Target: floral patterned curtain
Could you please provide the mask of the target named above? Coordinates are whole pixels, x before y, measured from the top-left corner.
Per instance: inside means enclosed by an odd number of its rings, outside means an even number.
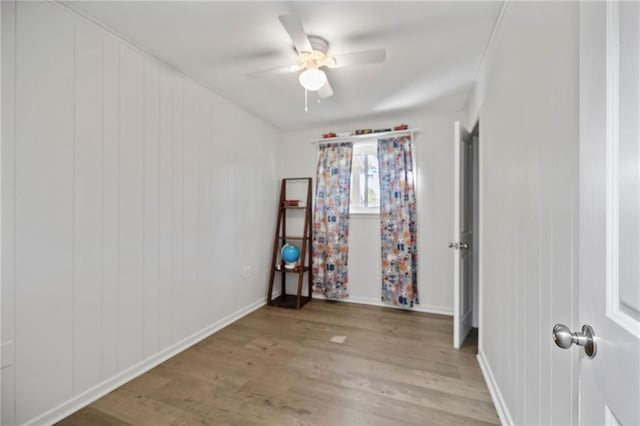
[[[382,302],[392,305],[406,307],[412,307],[418,303],[417,276],[416,203],[414,185],[412,147],[411,136],[403,136],[396,138],[382,139],[378,141],[378,150],[380,189],[380,205],[382,260]]]
[[[313,292],[324,294],[328,299],[339,299],[348,297],[347,285],[348,281],[348,234],[351,166],[352,162],[352,143],[332,143],[320,145],[317,173],[312,244],[312,262]]]

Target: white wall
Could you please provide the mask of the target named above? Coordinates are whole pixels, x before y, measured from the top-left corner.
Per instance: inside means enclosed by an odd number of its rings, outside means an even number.
[[[453,309],[452,266],[452,255],[447,246],[452,237],[452,189],[453,181],[452,160],[453,122],[464,118],[463,113],[435,113],[431,111],[422,111],[359,121],[329,124],[320,128],[284,132],[281,155],[280,177],[311,176],[314,180],[314,192],[317,161],[317,149],[310,141],[320,138],[322,134],[331,131],[346,131],[361,128],[387,128],[402,123],[421,129],[414,145],[417,171],[418,235],[418,287],[420,299],[420,310],[440,313],[451,314]],[[379,304],[381,295],[380,248],[380,229],[379,216],[351,215],[349,242],[349,289],[351,301]]]
[[[16,26],[14,3],[3,2],[3,93],[3,124],[11,123],[15,110],[15,126],[3,127],[2,162],[3,242],[2,261],[3,425],[31,422],[46,423],[85,403],[209,333],[225,322],[263,302],[268,265],[277,196],[276,154],[281,132],[55,3],[18,2]],[[244,265],[252,266],[252,276],[242,282],[241,271]]]
[[[575,317],[576,223],[578,140],[578,30],[579,3],[507,2],[470,107],[469,126],[480,116],[480,183],[481,291],[479,357],[504,423],[527,424],[574,424],[578,421],[574,409],[577,405],[575,366],[575,352],[561,351],[553,345],[551,333],[554,322],[564,323],[576,330]]]

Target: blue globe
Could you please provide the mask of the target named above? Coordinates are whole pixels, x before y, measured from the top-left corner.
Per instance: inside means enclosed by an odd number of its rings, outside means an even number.
[[[289,244],[285,244],[281,250],[281,257],[285,264],[291,268],[295,265],[300,256],[300,252],[298,247],[294,245]]]

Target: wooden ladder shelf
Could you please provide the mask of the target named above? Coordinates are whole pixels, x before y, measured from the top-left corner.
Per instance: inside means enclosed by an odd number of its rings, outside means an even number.
[[[312,221],[311,217],[312,185],[312,177],[288,178],[282,179],[279,201],[276,230],[274,238],[269,285],[267,298],[268,304],[282,307],[299,309],[306,303],[311,300],[312,292],[311,249],[311,239]],[[306,200],[304,206],[294,206],[286,204],[287,196],[287,184],[295,182],[306,182]],[[294,269],[286,269],[280,258],[280,252],[283,246],[289,243],[297,245],[300,250],[300,256]],[[304,210],[304,225],[301,235],[293,236],[287,234],[287,226],[288,212]],[[297,294],[286,294],[287,275],[294,275],[297,274]],[[282,287],[280,296],[272,300],[273,291],[276,273],[280,273]],[[308,296],[302,296],[302,289],[305,272],[307,272]]]

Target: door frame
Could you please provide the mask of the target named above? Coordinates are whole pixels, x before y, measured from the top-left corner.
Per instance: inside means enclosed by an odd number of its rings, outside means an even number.
[[[454,220],[452,243],[460,244],[460,220],[462,215],[461,206],[461,184],[462,156],[460,150],[460,140],[466,135],[470,139],[469,143],[473,145],[473,134],[478,127],[478,123],[473,127],[474,131],[470,133],[461,121],[455,121],[454,126],[453,167],[453,199]],[[471,272],[472,276],[467,289],[470,293],[470,302],[469,311],[464,318],[469,327],[469,332],[473,327],[474,307],[476,303],[473,296],[475,272],[479,272],[474,262],[480,259],[473,254],[478,248],[475,225],[480,223],[476,218],[478,214],[474,198],[477,186],[479,198],[479,187],[474,173],[476,160],[474,147],[471,145],[471,151],[472,155],[469,172],[472,178],[472,184],[470,198],[472,209],[472,238],[469,242],[472,252],[470,253],[472,265]],[[454,318],[453,331],[453,347],[459,349],[463,344],[468,332],[461,337],[460,326],[462,304],[460,298],[463,279],[460,275],[460,249],[452,247],[453,261],[453,314]]]
[[[478,226],[474,231],[474,240],[477,253],[476,259],[477,263],[475,270],[477,274],[477,299],[476,303],[477,311],[477,319],[478,335],[477,339],[478,357],[478,362],[482,366],[479,357],[482,350],[483,322],[483,273],[482,273],[484,261],[483,256],[483,206],[484,193],[483,176],[483,145],[482,127],[480,124],[480,118],[481,112],[479,109],[470,123],[473,123],[471,135],[477,135],[478,144],[477,149],[473,152],[476,156],[474,160],[477,169],[476,182],[474,182],[475,188],[477,192],[477,202],[473,204],[476,209],[474,213],[474,224]]]
[[[472,177],[473,181],[472,194],[473,218],[472,216],[473,226],[473,239],[474,249],[473,254],[472,303],[472,327],[480,329],[480,269],[480,222],[480,148],[480,123],[477,119],[471,129],[473,159],[472,160]]]

